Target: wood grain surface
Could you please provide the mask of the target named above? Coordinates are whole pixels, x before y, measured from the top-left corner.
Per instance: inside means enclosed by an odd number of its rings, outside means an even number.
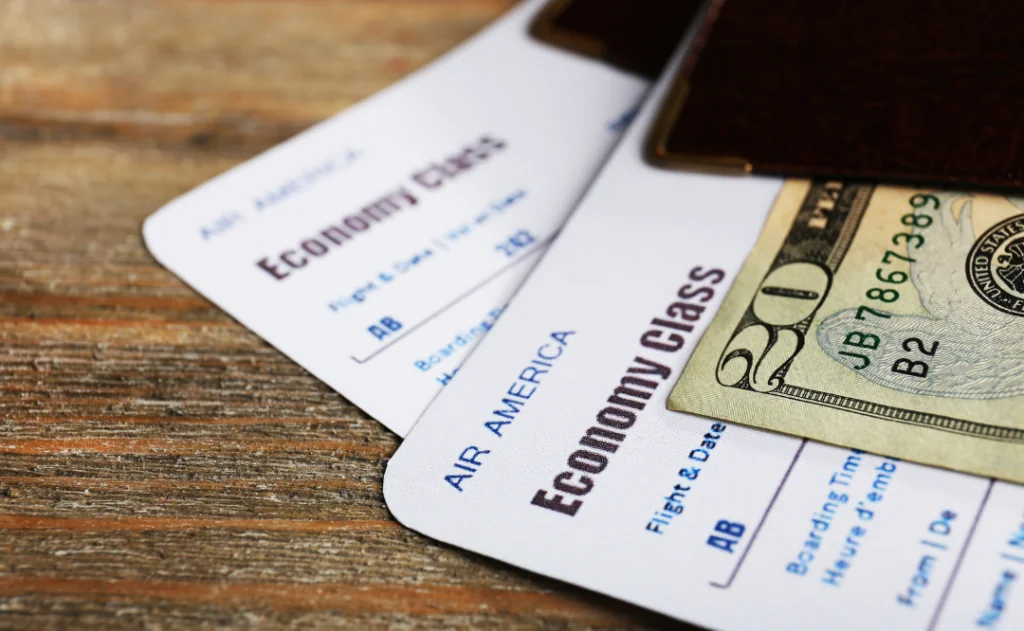
[[[432,542],[396,524],[384,505],[380,480],[397,438],[159,267],[141,245],[140,223],[170,199],[400,78],[460,42],[514,3],[508,0],[0,0],[0,629],[110,629],[501,628],[604,629],[672,626],[666,619]]]

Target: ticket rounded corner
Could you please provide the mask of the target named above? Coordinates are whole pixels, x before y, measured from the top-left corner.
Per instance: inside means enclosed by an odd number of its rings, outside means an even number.
[[[407,501],[411,498],[406,490],[408,486],[404,481],[404,471],[399,470],[405,466],[404,459],[399,452],[391,458],[385,470],[382,486],[385,503],[392,517],[404,527],[423,533],[424,529],[415,523],[416,511],[407,505]]]

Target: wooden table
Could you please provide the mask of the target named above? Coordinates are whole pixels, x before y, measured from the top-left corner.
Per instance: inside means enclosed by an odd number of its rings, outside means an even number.
[[[510,0],[0,0],[0,628],[176,629],[181,628],[631,628],[670,626],[666,619],[432,542],[396,524],[384,505],[380,479],[397,438],[159,267],[142,246],[139,225],[148,214],[183,192],[400,78],[461,41],[513,4]]]

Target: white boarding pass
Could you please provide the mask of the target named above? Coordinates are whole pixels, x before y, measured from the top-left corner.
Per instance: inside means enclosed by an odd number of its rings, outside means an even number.
[[[732,631],[771,629],[919,630],[1024,629],[1024,488],[665,410],[668,393],[756,238],[782,183],[777,180],[684,174],[651,168],[640,158],[644,136],[665,86],[659,86],[555,243],[461,373],[435,400],[390,462],[384,484],[386,503],[400,522],[430,537],[707,627]]]
[[[544,1],[532,0],[524,3],[465,44],[410,77],[167,204],[147,220],[143,230],[146,243],[156,259],[221,308],[400,435],[404,435],[476,343],[492,327],[508,299],[546,247],[617,140],[649,84],[645,79],[531,39],[527,28]]]

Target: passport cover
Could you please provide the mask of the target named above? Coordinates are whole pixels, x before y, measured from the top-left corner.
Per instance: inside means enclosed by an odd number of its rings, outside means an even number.
[[[531,34],[538,39],[587,56],[601,59],[612,65],[651,79],[656,79],[702,5],[701,0],[552,0],[531,25]]]
[[[825,3],[815,0],[718,0],[712,4],[696,40],[696,52],[687,60],[648,140],[647,157],[656,164],[688,168],[738,170],[797,176],[833,176],[924,183],[950,183],[1004,188],[1024,186],[1024,155],[1019,148],[1024,130],[1024,39],[1019,32],[1024,20],[1024,3],[987,0],[948,3],[931,0],[900,0],[883,3],[843,0]]]

